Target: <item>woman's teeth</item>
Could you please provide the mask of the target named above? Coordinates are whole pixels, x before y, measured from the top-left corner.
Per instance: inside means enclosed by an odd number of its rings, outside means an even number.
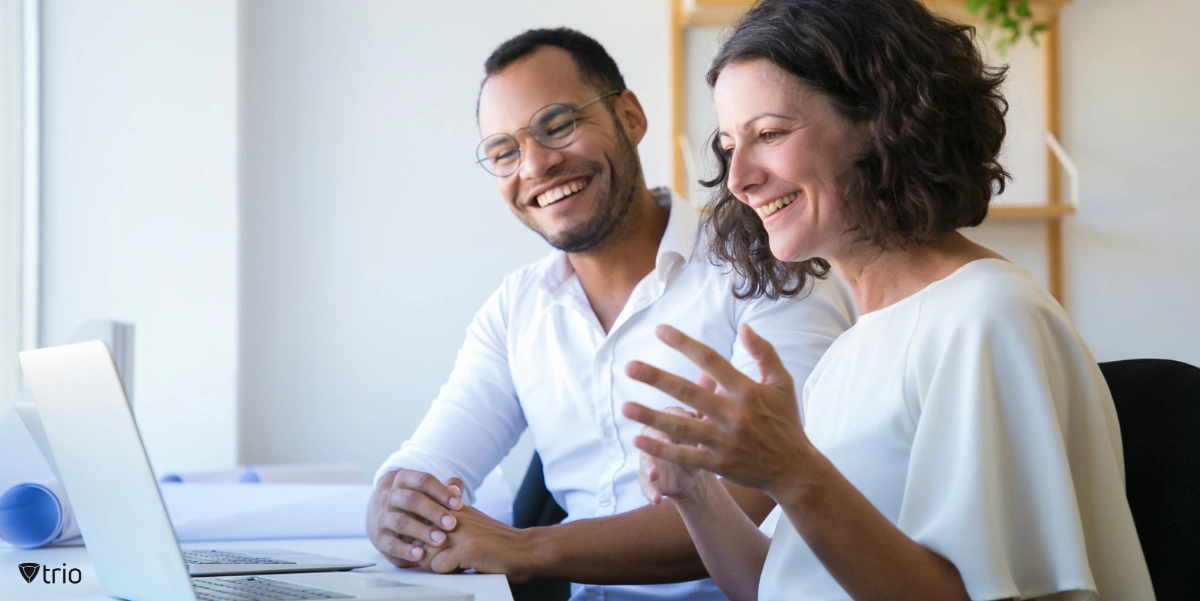
[[[540,207],[545,207],[566,197],[578,192],[587,186],[588,180],[584,179],[572,181],[547,191],[535,198]]]
[[[780,209],[792,203],[800,194],[800,190],[755,209],[759,216],[763,218],[769,216]]]

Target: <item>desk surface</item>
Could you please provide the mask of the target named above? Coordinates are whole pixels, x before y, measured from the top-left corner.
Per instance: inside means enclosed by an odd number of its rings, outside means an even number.
[[[0,545],[0,599],[11,601],[62,599],[98,601],[112,599],[105,595],[96,578],[85,548],[77,546],[22,550]],[[472,574],[442,575],[416,570],[402,570],[391,565],[372,546],[366,538],[347,539],[323,539],[186,543],[180,546],[196,549],[218,549],[279,548],[372,562],[378,565],[355,572],[382,574],[388,578],[408,583],[435,586],[475,593],[475,601],[513,601],[505,576],[499,575],[482,575]],[[82,575],[81,584],[45,584],[39,579],[27,584],[20,575],[17,565],[25,562],[33,562],[55,567],[65,563],[70,568],[80,568]]]

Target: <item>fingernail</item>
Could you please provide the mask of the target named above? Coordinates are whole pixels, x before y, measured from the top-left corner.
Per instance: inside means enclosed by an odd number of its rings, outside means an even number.
[[[441,543],[445,539],[445,535],[439,531],[433,531],[430,536],[431,540],[436,543]]]
[[[411,553],[414,557],[419,559],[422,555],[423,554],[422,549],[418,548],[419,547],[416,547],[412,548]]]
[[[441,524],[445,527],[449,529],[453,528],[455,524],[455,520],[450,516],[444,516],[441,520]]]
[[[453,484],[449,487],[455,492],[453,493],[457,496],[461,496],[462,492],[460,487],[455,484]]]
[[[461,500],[457,497],[452,497],[449,501],[449,505],[452,510],[456,510],[461,509],[462,505]],[[448,517],[443,519],[449,519]]]

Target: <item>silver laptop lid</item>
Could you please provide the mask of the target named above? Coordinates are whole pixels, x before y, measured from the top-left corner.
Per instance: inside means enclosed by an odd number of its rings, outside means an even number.
[[[194,601],[195,597],[185,564],[109,351],[102,342],[95,341],[19,353],[26,384],[31,388],[48,440],[100,584],[109,595],[133,601]]]

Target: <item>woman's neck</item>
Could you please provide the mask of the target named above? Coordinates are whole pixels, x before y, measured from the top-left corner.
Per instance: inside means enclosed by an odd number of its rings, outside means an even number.
[[[881,249],[875,246],[860,243],[828,260],[833,268],[848,284],[854,296],[859,315],[863,315],[889,306],[920,291],[932,283],[948,276],[969,262],[985,258],[1005,259],[1000,255],[971,241],[957,231],[933,241],[921,244],[910,243],[904,247]]]

